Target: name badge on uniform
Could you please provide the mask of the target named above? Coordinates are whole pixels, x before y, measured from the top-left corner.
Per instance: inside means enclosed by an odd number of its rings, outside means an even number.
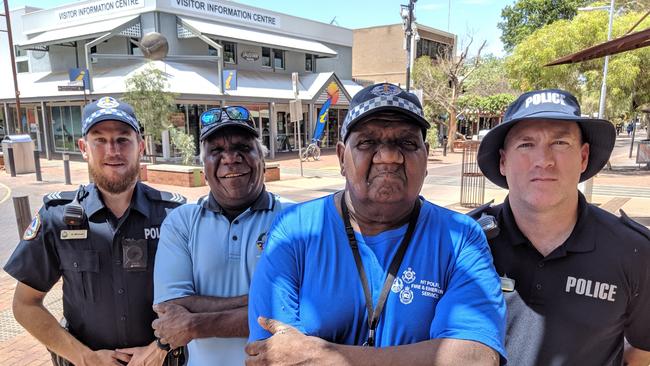
[[[515,289],[515,280],[511,279],[506,276],[502,277],[500,277],[501,284],[501,288],[503,292],[513,292]]]
[[[60,239],[63,240],[77,240],[86,239],[87,237],[87,230],[83,229],[85,230],[61,230],[60,235]]]

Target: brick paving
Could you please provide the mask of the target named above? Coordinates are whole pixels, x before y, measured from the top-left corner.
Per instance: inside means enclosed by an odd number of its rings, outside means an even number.
[[[61,161],[41,159],[43,182],[36,182],[34,173],[12,177],[0,170],[0,227],[4,228],[0,233],[0,263],[4,264],[18,241],[18,235],[10,196],[29,195],[32,211],[36,211],[41,205],[43,195],[48,192],[76,189],[76,185],[89,182],[85,162],[71,162],[71,174],[73,185],[65,185]],[[593,203],[606,205],[614,199],[621,201],[626,212],[644,224],[650,227],[650,171],[641,169],[628,157],[629,137],[620,137],[612,157],[612,171],[602,171],[595,179]],[[334,151],[323,151],[320,161],[303,162],[303,176],[300,175],[300,163],[295,152],[278,154],[274,161],[281,165],[281,181],[267,183],[268,190],[299,202],[322,196],[343,188],[344,181],[340,174],[337,158]],[[17,324],[13,318],[11,304],[16,281],[0,269],[0,356],[2,365],[40,366],[51,365],[48,352],[43,346]],[[435,149],[429,159],[429,174],[421,193],[434,203],[461,211],[468,210],[459,206],[459,176],[462,153],[450,153],[443,157],[440,149]],[[182,194],[192,201],[208,193],[208,187],[180,187],[157,184],[150,184],[156,188]],[[46,298],[45,305],[58,318],[62,315],[61,286],[59,282]],[[486,201],[492,199],[499,203],[508,192],[487,183],[485,193]],[[625,196],[627,191],[630,198],[621,200],[619,196]]]

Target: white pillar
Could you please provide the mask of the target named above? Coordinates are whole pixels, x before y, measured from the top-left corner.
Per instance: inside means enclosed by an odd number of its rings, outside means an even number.
[[[277,131],[277,121],[275,107],[275,103],[270,101],[269,106],[269,122],[270,126],[269,137],[269,158],[274,160],[275,156],[276,147]]]
[[[162,147],[163,159],[168,160],[169,160],[171,156],[170,149],[170,134],[169,130],[166,130],[162,131]]]

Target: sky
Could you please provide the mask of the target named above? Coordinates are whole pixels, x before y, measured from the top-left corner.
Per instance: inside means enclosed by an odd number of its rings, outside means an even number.
[[[498,56],[502,56],[504,52],[502,43],[499,39],[500,31],[496,26],[500,19],[501,9],[515,0],[418,0],[415,5],[416,21],[421,24],[458,35],[459,50],[467,43],[469,37],[474,37],[473,46],[480,45],[483,40],[488,41],[483,53],[491,53]],[[408,4],[408,0],[328,0],[324,1],[302,0],[238,0],[236,2],[322,22],[329,23],[333,20],[340,26],[353,29],[381,25],[401,23],[400,12],[400,4]],[[30,5],[46,9],[75,2],[71,0],[8,0],[11,9],[26,5]]]

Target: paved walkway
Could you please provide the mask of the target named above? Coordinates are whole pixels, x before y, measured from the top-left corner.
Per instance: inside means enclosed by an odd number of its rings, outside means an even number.
[[[12,178],[0,171],[0,223],[5,229],[0,232],[0,264],[4,264],[19,239],[10,197],[25,195],[29,197],[32,211],[36,211],[41,205],[43,195],[49,192],[75,189],[77,184],[88,183],[87,164],[80,162],[71,162],[71,173],[73,185],[65,185],[61,161],[41,159],[43,182],[35,182],[35,174],[27,174]],[[606,207],[622,207],[629,215],[650,227],[650,171],[640,169],[628,156],[629,138],[620,137],[611,158],[612,170],[602,172],[594,179],[593,202]],[[275,161],[280,163],[282,180],[266,184],[269,190],[299,202],[319,197],[344,188],[344,180],[340,174],[337,158],[333,151],[324,151],[320,161],[303,163],[303,176],[300,175],[300,162],[295,157],[297,153],[279,155]],[[3,365],[50,365],[49,357],[44,347],[22,329],[14,320],[11,310],[11,301],[16,281],[0,269],[0,353]],[[459,206],[462,153],[449,153],[444,157],[438,148],[429,157],[428,172],[421,194],[434,203],[464,212],[469,209]],[[208,187],[188,188],[159,185],[152,185],[159,189],[183,193],[191,202],[208,193]],[[62,312],[61,291],[59,283],[46,297],[46,306],[59,318]],[[507,191],[486,182],[485,201],[493,199],[497,202],[502,201]]]

